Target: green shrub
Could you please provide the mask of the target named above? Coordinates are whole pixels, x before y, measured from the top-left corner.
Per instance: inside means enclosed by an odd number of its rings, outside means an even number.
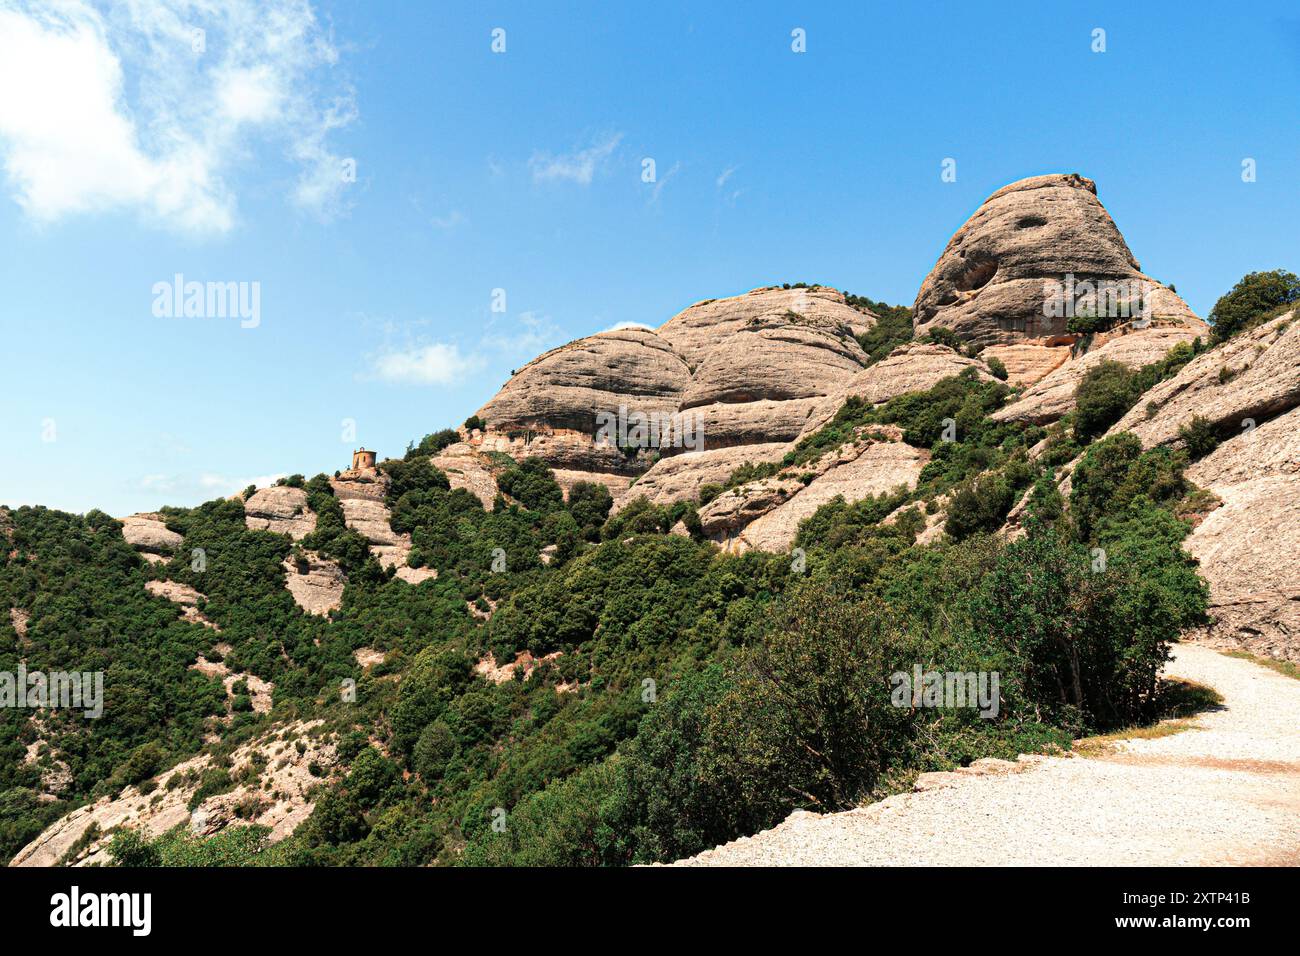
[[[563,494],[550,469],[541,458],[531,457],[504,471],[498,478],[498,485],[501,491],[520,503],[524,507],[534,511],[544,512],[563,505]]]
[[[990,533],[1000,528],[1014,502],[1014,493],[1002,475],[996,472],[988,472],[960,484],[949,499],[945,531],[955,539],[960,540],[974,533]]]
[[[1085,443],[1102,434],[1122,418],[1137,400],[1141,393],[1136,372],[1121,363],[1104,360],[1086,372],[1076,389],[1076,415],[1073,433],[1077,442]]]
[[[1180,427],[1178,434],[1183,443],[1189,460],[1195,461],[1213,452],[1218,446],[1219,440],[1212,424],[1209,419],[1199,415],[1194,415],[1188,423]]]
[[[1265,272],[1253,272],[1245,276],[1227,293],[1217,301],[1209,316],[1216,342],[1221,342],[1268,318],[1281,314],[1300,301],[1300,278],[1288,271],[1279,269]]]

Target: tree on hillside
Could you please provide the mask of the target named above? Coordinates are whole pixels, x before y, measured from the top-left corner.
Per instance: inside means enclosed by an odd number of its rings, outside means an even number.
[[[1226,294],[1217,301],[1209,317],[1213,327],[1216,341],[1223,341],[1264,319],[1281,313],[1286,307],[1300,302],[1300,278],[1293,273],[1281,269],[1264,272],[1253,272],[1245,276]]]

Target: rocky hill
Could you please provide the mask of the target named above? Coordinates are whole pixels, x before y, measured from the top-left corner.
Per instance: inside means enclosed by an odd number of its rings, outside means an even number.
[[[655,328],[616,328],[558,347],[528,363],[460,429],[431,434],[400,458],[260,489],[191,509],[166,508],[125,518],[1,509],[0,656],[29,668],[55,667],[73,652],[114,666],[112,717],[100,725],[7,711],[13,742],[2,765],[6,851],[17,864],[99,863],[136,850],[184,860],[236,823],[286,847],[285,863],[620,862],[675,859],[775,824],[797,803],[842,809],[872,792],[885,757],[841,790],[811,792],[841,771],[800,763],[819,746],[772,737],[742,747],[735,741],[785,726],[761,682],[787,633],[811,635],[797,660],[816,700],[868,694],[852,683],[899,652],[891,626],[937,641],[928,653],[994,655],[1025,668],[1008,725],[929,729],[915,769],[948,769],[1034,742],[1059,746],[1080,713],[1099,729],[1160,714],[1153,678],[1175,636],[1300,662],[1300,563],[1290,542],[1300,522],[1300,321],[1280,309],[1221,343],[1172,289],[1146,276],[1086,178],[1052,174],[998,189],[953,236],[908,311],[802,282],[694,304]],[[1028,690],[1042,662],[1023,663],[1017,614],[1055,606],[1041,594],[1013,602],[1007,589],[1026,581],[1060,587],[1061,627],[1145,643],[1118,663],[1097,652],[1098,672]],[[1109,551],[1116,570],[1084,576],[1092,553]],[[758,647],[761,667],[736,667],[737,654]],[[496,811],[519,821],[497,840]],[[1120,706],[1110,689],[1145,688]],[[145,848],[112,844],[130,830]],[[627,835],[593,849],[595,833]]]

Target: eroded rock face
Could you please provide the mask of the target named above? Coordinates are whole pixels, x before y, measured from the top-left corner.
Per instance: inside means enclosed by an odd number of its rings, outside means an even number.
[[[1300,322],[1295,321],[1295,313],[1289,313],[1242,334],[1190,361],[1179,374],[1149,390],[1110,432],[1131,431],[1142,439],[1144,447],[1175,442],[1179,431],[1195,414],[1207,419],[1222,435],[1234,434],[1249,427],[1248,419],[1257,425],[1300,404]]]
[[[145,583],[145,589],[152,595],[164,598],[182,607],[182,617],[186,620],[220,631],[219,627],[200,612],[197,605],[202,601],[206,602],[206,596],[189,586],[178,582],[158,580],[150,580]]]
[[[876,316],[846,304],[842,293],[827,288],[789,289],[767,288],[734,297],[697,303],[672,318],[658,330],[633,329],[601,333],[549,352],[519,371],[494,399],[476,414],[488,424],[486,433],[469,436],[467,443],[476,452],[503,452],[515,458],[540,456],[569,487],[578,480],[600,481],[618,495],[638,476],[654,469],[684,478],[693,466],[713,463],[697,452],[728,448],[779,445],[797,438],[828,395],[835,394],[868,361],[854,337],[876,323]],[[669,424],[674,441],[662,447],[619,447],[620,441],[597,432],[619,413],[658,416]],[[663,464],[680,455],[689,463],[669,470]],[[681,485],[697,488],[705,479],[686,478]],[[620,495],[625,501],[635,490]]]
[[[1112,219],[1097,198],[1095,183],[1076,174],[1056,174],[1020,180],[996,191],[955,234],[923,284],[914,305],[918,338],[937,327],[951,329],[966,342],[995,347],[992,352],[1007,365],[1013,385],[1033,382],[1065,362],[1065,357],[1054,350],[1073,344],[1078,337],[1068,331],[1068,311],[1049,308],[1048,282],[1058,283],[1063,290],[1073,276],[1077,296],[1083,296],[1084,282],[1126,282],[1125,288],[1151,297],[1151,314],[1137,324],[1181,328],[1192,336],[1205,333],[1205,326],[1175,292],[1144,275]],[[1120,316],[1118,324],[1127,327],[1132,320]],[[1019,346],[1015,351],[998,351],[1007,346]]]
[[[760,464],[779,460],[791,447],[786,441],[690,452],[662,459],[655,464],[615,501],[615,511],[642,495],[655,504],[665,504],[698,497],[700,489],[705,484],[724,485],[735,469],[746,463]]]
[[[1183,544],[1198,559],[1211,591],[1209,614],[1215,621],[1201,636],[1217,645],[1241,647],[1252,652],[1300,661],[1300,552],[1296,548],[1296,529],[1300,527],[1300,324],[1290,312],[1196,357],[1174,377],[1150,389],[1108,433],[1133,432],[1146,448],[1180,444],[1179,430],[1197,416],[1206,419],[1222,440],[1216,450],[1187,468],[1186,478],[1216,495],[1223,503],[1200,521]]]
[[[1185,543],[1185,549],[1199,560],[1202,572],[1211,587],[1211,624],[1200,636],[1218,646],[1241,647],[1254,653],[1300,662],[1300,557],[1296,550],[1297,531],[1300,527],[1300,408],[1295,408],[1250,431],[1235,436],[1187,470],[1188,479],[1214,493],[1223,503],[1197,524]]]
[[[959,375],[972,367],[981,380],[994,381],[993,377],[982,360],[969,358],[944,345],[912,342],[899,347],[883,360],[867,368],[859,370],[834,394],[823,400],[805,425],[800,436],[814,432],[832,418],[848,397],[856,396],[872,404],[880,404],[910,392],[927,391],[944,379]]]
[[[183,543],[183,536],[168,529],[162,516],[156,513],[141,513],[122,518],[124,539],[147,560],[157,563],[167,560]]]
[[[303,489],[284,486],[272,486],[257,491],[244,502],[246,524],[249,529],[288,534],[294,540],[300,540],[316,529],[316,515],[309,510],[307,492]]]
[[[629,329],[599,333],[547,352],[518,371],[500,393],[477,413],[494,431],[503,433],[562,429],[593,436],[597,428],[596,413],[605,410],[616,412],[620,405],[675,410],[691,376],[684,361],[669,343],[650,330]]]
[[[722,544],[727,551],[743,551],[752,548],[770,551],[784,551],[793,545],[801,522],[838,496],[850,503],[902,487],[913,488],[930,456],[928,452],[902,443],[897,427],[879,426],[811,463],[788,469],[775,476],[750,482],[723,493],[699,512],[705,534]]]
[[[1177,344],[1191,341],[1197,336],[1193,329],[1182,326],[1154,327],[1130,330],[1125,334],[1094,340],[1092,347],[1084,352],[1082,340],[1072,349],[1052,349],[1065,354],[1065,360],[1027,388],[1019,398],[993,414],[992,419],[999,421],[1015,421],[1043,425],[1056,421],[1075,408],[1075,391],[1088,371],[1103,361],[1115,361],[1134,369],[1161,360]]]
[[[305,551],[305,567],[300,569],[291,557],[286,558],[283,563],[286,575],[286,586],[296,603],[308,613],[324,616],[340,606],[347,579],[337,563],[312,551]]]
[[[692,369],[697,368],[709,353],[732,334],[747,328],[753,322],[791,313],[801,316],[810,324],[829,329],[845,326],[853,336],[867,331],[879,321],[875,315],[846,305],[843,294],[836,290],[822,287],[787,290],[769,287],[754,290],[744,295],[703,301],[689,307],[671,318],[657,331],[686,361]]]
[[[446,475],[452,488],[468,490],[477,497],[485,509],[491,508],[498,492],[495,476],[483,454],[468,442],[458,442],[444,448],[430,459],[431,464]],[[481,441],[481,434],[476,432],[475,436]]]
[[[152,840],[178,825],[187,824],[192,834],[207,836],[231,824],[255,824],[270,827],[269,841],[278,843],[310,816],[321,779],[310,772],[312,764],[329,769],[337,761],[333,739],[317,733],[321,720],[286,725],[237,748],[232,755],[231,775],[240,780],[247,771],[249,777],[232,791],[206,798],[191,813],[187,805],[198,789],[202,772],[212,766],[212,758],[205,753],[184,762],[155,778],[156,786],[147,794],[134,786],[126,787],[116,798],[104,797],[59,819],[14,856],[10,866],[106,865],[112,862],[107,850],[112,831],[122,826],[139,830]],[[92,823],[100,835],[82,843]],[[304,750],[299,754],[295,742],[304,742]]]
[[[389,480],[386,474],[376,471],[357,472],[347,471],[332,479],[330,483],[343,511],[346,526],[366,538],[371,552],[383,567],[404,567],[412,546],[410,536],[393,531],[390,523],[391,513],[385,501]]]

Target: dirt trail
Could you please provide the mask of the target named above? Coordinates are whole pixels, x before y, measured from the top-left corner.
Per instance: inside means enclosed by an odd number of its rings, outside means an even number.
[[[897,795],[870,806],[823,816],[799,811],[771,830],[705,852],[675,865],[1294,865],[1300,862],[1300,682],[1248,661],[1225,656],[1201,645],[1177,645],[1166,674],[1212,686],[1225,698],[1221,708],[1194,717],[1194,729],[1157,739],[1126,739],[1103,757],[1032,758],[1014,772],[958,776],[949,786]]]

